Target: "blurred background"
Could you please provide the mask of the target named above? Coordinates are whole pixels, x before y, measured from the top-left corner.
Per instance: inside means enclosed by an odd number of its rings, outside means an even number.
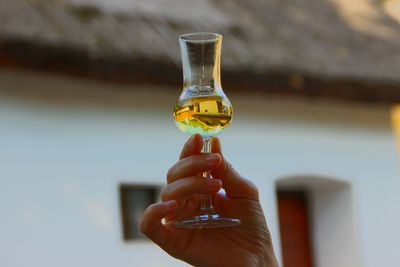
[[[279,261],[285,267],[358,267],[395,266],[400,248],[400,208],[399,147],[396,143],[400,133],[400,66],[400,0],[246,0],[205,0],[201,1],[167,0],[136,1],[132,0],[0,0],[0,265],[11,267],[34,266],[48,267],[53,266],[188,266],[169,256],[141,235],[136,226],[145,206],[156,201],[167,170],[176,160],[187,136],[176,128],[172,116],[172,109],[182,89],[182,76],[178,38],[179,34],[201,31],[221,33],[224,37],[222,48],[222,85],[234,106],[234,122],[221,136],[226,156],[239,171],[257,184]]]

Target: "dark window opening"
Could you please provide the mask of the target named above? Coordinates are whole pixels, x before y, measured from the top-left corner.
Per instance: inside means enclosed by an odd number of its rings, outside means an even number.
[[[122,184],[119,188],[122,225],[123,231],[123,237],[125,241],[129,241],[138,239],[142,239],[147,238],[140,232],[139,225],[140,219],[144,211],[149,205],[158,201],[158,198],[160,187],[156,186]]]

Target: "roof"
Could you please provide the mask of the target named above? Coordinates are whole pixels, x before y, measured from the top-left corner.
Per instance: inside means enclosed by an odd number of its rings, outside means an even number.
[[[297,0],[284,1],[274,0],[206,0],[202,1],[168,0],[139,1],[121,0],[110,1],[104,0],[2,0],[0,4],[0,65],[63,71],[93,77],[124,81],[142,80],[175,84],[181,82],[179,49],[177,39],[181,33],[200,31],[218,32],[224,35],[222,61],[223,83],[237,87],[252,86],[255,90],[297,95],[331,97],[366,101],[397,102],[400,98],[400,0],[379,1],[359,0],[319,0],[315,1]]]

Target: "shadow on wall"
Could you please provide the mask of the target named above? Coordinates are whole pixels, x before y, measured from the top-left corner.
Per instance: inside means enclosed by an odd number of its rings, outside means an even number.
[[[351,184],[339,179],[314,176],[300,175],[282,178],[277,180],[276,185],[278,200],[279,215],[283,261],[285,267],[299,266],[300,261],[306,262],[301,266],[310,266],[307,261],[313,262],[312,266],[325,267],[350,266],[355,267],[361,267],[361,260],[359,250],[358,234],[354,211],[354,202]],[[309,244],[309,250],[297,246],[297,244]],[[292,257],[298,257],[297,263]],[[303,250],[302,254],[298,252]],[[308,253],[311,255],[303,255]]]

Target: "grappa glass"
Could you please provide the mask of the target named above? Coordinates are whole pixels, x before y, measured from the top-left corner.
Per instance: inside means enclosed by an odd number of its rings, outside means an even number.
[[[182,92],[174,108],[174,116],[175,122],[179,129],[191,135],[198,133],[202,136],[204,142],[203,149],[203,153],[211,153],[211,138],[217,135],[231,123],[233,111],[231,103],[222,90],[220,78],[220,67],[222,35],[213,33],[190,33],[179,36],[179,42],[181,51],[184,83]],[[213,210],[211,195],[202,195],[200,202],[200,210],[196,216],[182,221],[175,222],[175,226],[179,228],[203,228],[226,227],[234,226],[240,224],[240,220],[231,218],[224,218],[220,216]],[[205,172],[202,176],[206,179],[212,179],[210,172]]]

